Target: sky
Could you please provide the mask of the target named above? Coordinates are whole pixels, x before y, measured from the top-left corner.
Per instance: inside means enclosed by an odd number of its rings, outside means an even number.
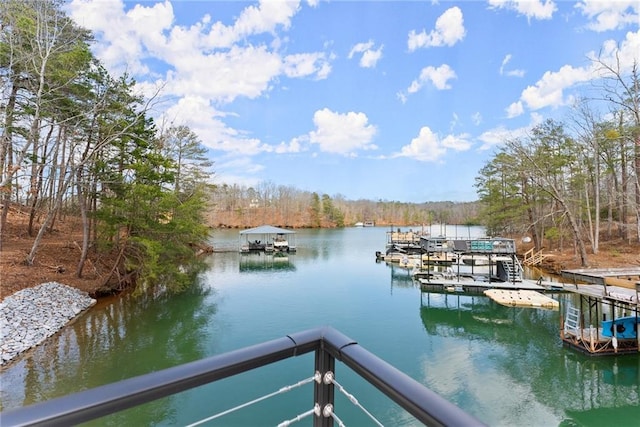
[[[609,63],[617,54],[623,71],[640,61],[640,2],[617,0],[584,1],[518,0],[459,1],[283,1],[174,1],[68,0],[65,10],[79,25],[94,32],[93,51],[114,78],[126,73],[137,82],[136,89],[151,101],[149,113],[159,126],[186,125],[196,133],[214,164],[213,183],[258,186],[265,183],[354,200],[364,199],[420,203],[430,201],[477,201],[475,178],[506,139],[521,136],[545,119],[567,121],[574,101],[597,93],[599,75],[594,57]]]

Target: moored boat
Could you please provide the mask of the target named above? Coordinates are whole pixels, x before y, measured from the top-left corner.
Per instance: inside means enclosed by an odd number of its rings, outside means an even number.
[[[465,265],[474,266],[484,266],[489,265],[489,258],[488,256],[480,255],[463,255],[461,256],[461,260]]]
[[[602,336],[609,337],[615,337],[619,339],[636,339],[638,336],[638,325],[640,322],[640,317],[636,316],[626,316],[610,320],[606,320],[602,322]]]

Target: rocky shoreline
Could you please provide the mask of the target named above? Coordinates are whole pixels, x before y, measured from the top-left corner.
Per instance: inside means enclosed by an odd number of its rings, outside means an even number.
[[[61,329],[85,310],[94,305],[97,302],[86,293],[72,287],[55,282],[50,282],[21,290],[5,298],[0,303],[0,366],[6,365],[27,350],[40,344]]]

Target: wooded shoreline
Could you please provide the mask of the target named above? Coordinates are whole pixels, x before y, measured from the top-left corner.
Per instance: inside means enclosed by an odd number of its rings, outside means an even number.
[[[32,239],[27,232],[28,213],[11,208],[9,218],[5,246],[1,252],[0,263],[2,274],[2,281],[0,285],[0,300],[21,289],[39,285],[46,282],[56,281],[84,291],[95,297],[113,294],[112,290],[103,289],[102,283],[108,263],[98,257],[91,257],[89,273],[80,279],[73,274],[79,258],[79,251],[76,241],[82,236],[79,218],[66,216],[57,221],[55,229],[45,235],[34,264],[29,266],[24,263],[24,257],[30,248]],[[635,266],[640,265],[640,244],[619,239],[603,239],[599,254],[590,254],[591,266],[601,268]],[[561,269],[581,268],[580,260],[572,246],[563,249],[551,248],[545,251],[550,255],[541,267],[545,271],[551,274],[557,274]],[[531,244],[518,243],[518,253],[522,253],[529,249]],[[237,229],[246,228],[239,224],[229,224],[219,229]],[[402,224],[388,224],[389,227],[410,228]],[[209,230],[215,233],[216,227],[209,225]],[[510,236],[519,242],[522,236]],[[381,227],[388,227],[383,224],[377,224]],[[216,256],[212,254],[203,256]]]

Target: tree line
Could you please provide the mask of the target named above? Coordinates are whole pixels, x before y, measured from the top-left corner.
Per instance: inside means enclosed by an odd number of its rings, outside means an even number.
[[[262,182],[254,186],[220,184],[210,190],[211,208],[207,215],[207,222],[215,227],[231,227],[244,228],[267,224],[283,227],[302,228],[337,227],[352,226],[359,222],[372,221],[379,226],[418,226],[436,224],[453,224],[476,225],[480,224],[479,214],[481,205],[477,202],[433,202],[415,203],[381,200],[349,200],[340,194],[331,196],[327,194],[302,190],[289,186],[277,185],[271,182]]]
[[[31,249],[23,261],[27,266],[34,263],[43,237],[65,213],[80,217],[82,226],[81,252],[75,274],[82,278],[90,255],[103,270],[105,286],[120,287],[135,283],[141,289],[157,285],[180,289],[190,282],[196,246],[206,241],[208,231],[202,219],[207,206],[207,190],[211,164],[205,157],[206,152],[195,134],[185,126],[158,126],[148,115],[150,102],[134,92],[135,81],[127,77],[113,78],[90,51],[91,34],[74,23],[61,9],[62,2],[54,0],[8,0],[0,3],[0,76],[1,86],[0,183],[0,250],[6,235],[8,213],[12,202],[28,208],[29,218],[27,233],[32,240]]]
[[[602,237],[620,240],[621,244],[631,244],[640,240],[640,80],[637,57],[627,72],[618,59],[612,64],[594,57],[595,68],[602,78],[593,97],[577,100],[567,121],[545,120],[523,135],[506,139],[492,158],[480,171],[475,182],[482,207],[481,216],[491,234],[530,234],[537,249],[552,246],[572,245],[584,266],[588,265],[588,248],[597,255]]]

